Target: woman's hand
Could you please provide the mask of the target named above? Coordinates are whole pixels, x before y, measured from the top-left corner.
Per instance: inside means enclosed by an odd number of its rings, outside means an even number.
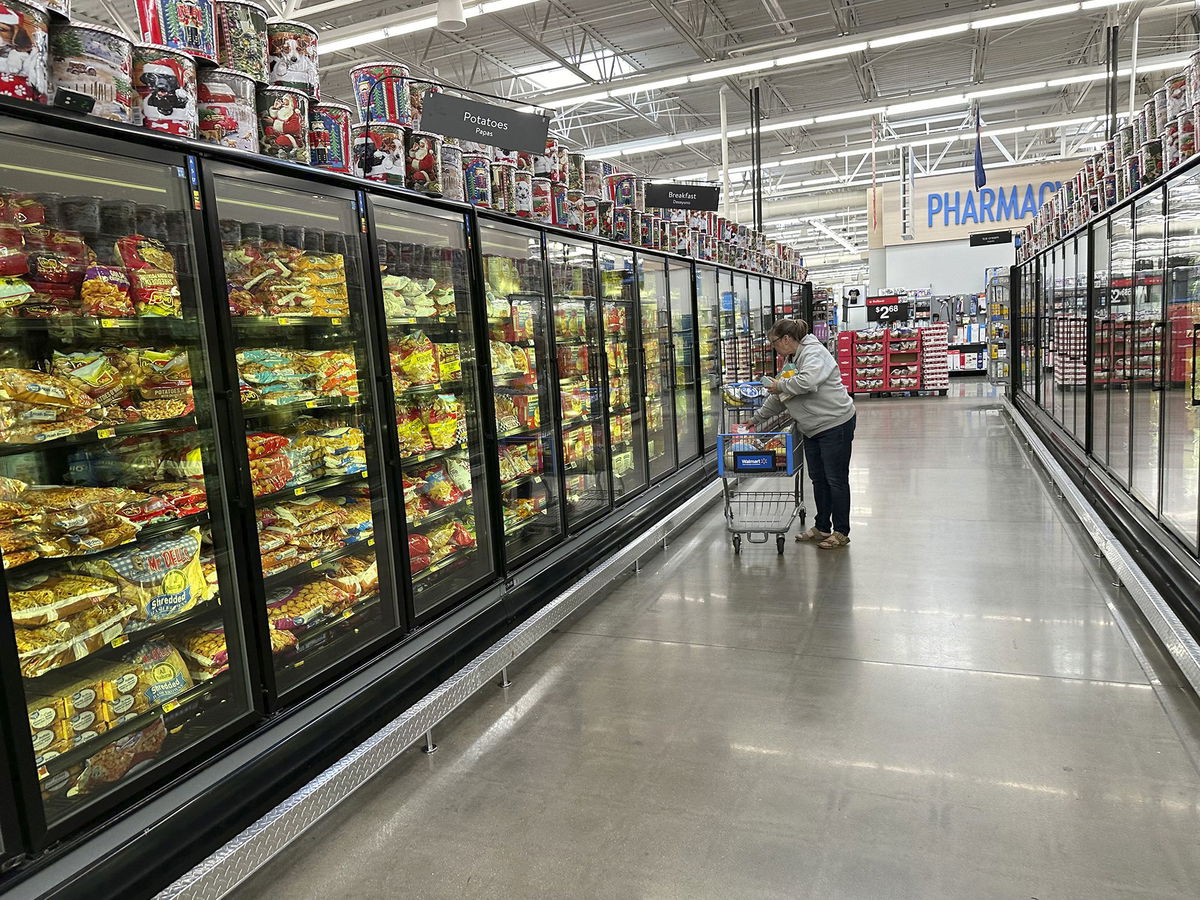
[[[779,380],[774,380],[768,385],[766,387],[767,392],[773,395],[779,395],[781,392]]]

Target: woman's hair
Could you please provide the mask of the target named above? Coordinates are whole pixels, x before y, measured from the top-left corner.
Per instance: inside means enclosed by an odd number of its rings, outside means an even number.
[[[768,341],[773,342],[783,337],[789,337],[798,342],[802,341],[809,333],[809,325],[801,319],[783,318],[775,321],[767,334]]]

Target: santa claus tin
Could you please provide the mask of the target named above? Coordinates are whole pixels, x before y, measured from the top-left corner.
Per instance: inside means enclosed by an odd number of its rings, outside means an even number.
[[[259,82],[267,83],[269,62],[268,53],[267,23],[269,15],[265,8],[248,0],[217,0],[216,11],[218,59],[221,66],[241,72]]]
[[[442,139],[440,135],[427,132],[411,131],[408,136],[406,162],[407,170],[407,186],[411,189],[433,196],[441,196],[443,192],[442,183],[441,160]]]
[[[197,74],[194,61],[187,55],[164,45],[138,44],[133,49],[133,83],[140,99],[134,113],[134,122],[150,129],[188,138],[195,138],[197,133]]]
[[[199,137],[203,140],[226,147],[250,151],[258,151],[257,109],[256,104],[256,85],[253,79],[239,72],[222,68],[206,68],[198,71],[197,107]]]
[[[351,130],[353,110],[344,104],[322,102],[311,105],[309,117],[309,133],[310,165],[345,174],[351,174]]]
[[[97,117],[130,124],[134,123],[134,100],[136,96],[132,81],[133,42],[114,30],[98,26],[73,24],[55,24],[51,36],[51,81],[55,90],[63,89],[86,95],[95,101],[91,114]]]
[[[378,121],[351,126],[352,142],[352,156],[355,174],[366,179],[401,186],[406,184],[405,140],[406,128],[398,123]]]
[[[309,96],[303,91],[277,85],[259,87],[257,95],[260,153],[280,159],[304,163],[309,163]]]
[[[291,88],[302,91],[310,96],[319,97],[318,48],[318,32],[304,23],[286,20],[272,20],[267,23],[268,61],[268,80],[272,85]]]
[[[3,53],[0,57],[0,96],[46,104],[49,95],[48,15],[46,7],[29,0],[0,0],[0,34],[3,38]]]
[[[198,60],[213,64],[218,62],[214,0],[136,0],[137,12],[142,37],[145,42],[164,45],[186,52]]]

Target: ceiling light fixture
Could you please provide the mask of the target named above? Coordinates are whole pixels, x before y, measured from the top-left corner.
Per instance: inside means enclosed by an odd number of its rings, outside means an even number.
[[[969,23],[960,23],[953,25],[927,29],[871,40],[867,43],[871,49],[886,47],[915,41],[919,41],[968,31],[970,27]]]
[[[675,77],[620,87],[612,89],[607,92],[609,97],[616,97],[681,85],[688,82],[687,76]]]
[[[1002,96],[1033,91],[1044,89],[1047,85],[1047,81],[1037,81],[1017,85],[969,92],[964,96],[969,100],[998,96]]]
[[[1080,2],[1067,4],[988,18],[972,22],[971,27],[976,30],[986,28],[1019,23],[1063,15],[1080,10]]]
[[[850,44],[813,50],[781,57],[775,60],[775,66],[784,66],[848,55],[868,49],[869,43],[864,41]]]
[[[462,0],[438,0],[437,11],[437,28],[444,31],[453,33],[460,32],[466,28],[466,13]]]
[[[960,94],[946,97],[938,97],[886,106],[886,113],[890,116],[925,110],[961,105],[966,103],[965,96]]]
[[[771,59],[720,68],[687,76],[688,82],[699,82],[713,80],[774,67],[777,64],[775,60]]]
[[[873,116],[885,112],[885,107],[875,107],[872,108],[825,115],[815,117],[814,123],[821,123],[845,120]]]

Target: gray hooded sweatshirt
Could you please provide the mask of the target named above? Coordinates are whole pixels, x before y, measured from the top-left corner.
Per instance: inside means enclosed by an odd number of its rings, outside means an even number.
[[[836,361],[819,339],[809,333],[785,365],[783,372],[787,374],[789,367],[794,370],[788,377],[781,376],[778,381],[780,393],[769,397],[753,417],[754,425],[759,426],[785,411],[793,417],[801,434],[807,437],[813,437],[849,421],[855,414],[855,407],[852,399],[844,387]]]

